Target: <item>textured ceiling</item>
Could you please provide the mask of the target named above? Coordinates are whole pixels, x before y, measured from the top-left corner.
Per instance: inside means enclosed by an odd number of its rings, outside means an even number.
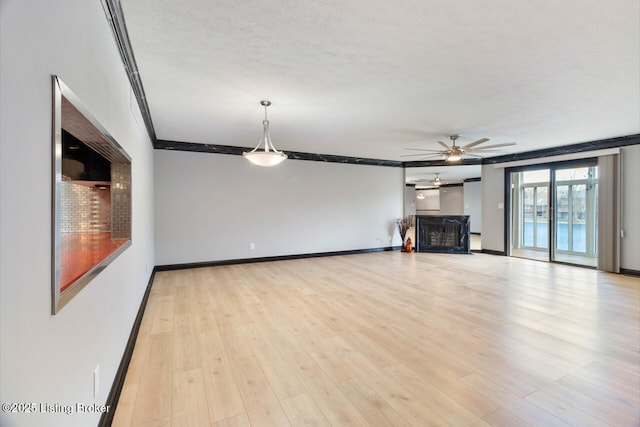
[[[447,1],[423,0],[382,1],[378,0],[319,0],[312,2],[286,0],[229,2],[205,0],[120,0],[158,139],[237,146],[255,146],[260,136],[263,111],[258,101],[266,98],[274,103],[269,109],[271,136],[277,149],[404,161],[407,147],[439,148],[434,141],[459,132],[461,145],[485,136],[493,143],[516,142],[510,153],[640,133],[640,2],[636,0]]]

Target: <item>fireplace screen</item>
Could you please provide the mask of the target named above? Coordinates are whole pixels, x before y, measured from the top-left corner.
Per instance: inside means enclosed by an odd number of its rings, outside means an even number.
[[[451,247],[455,247],[459,245],[460,228],[459,225],[445,224],[441,226],[428,225],[427,238],[427,245],[430,246]]]
[[[416,216],[416,229],[417,239],[416,252],[422,252],[468,253],[470,253],[469,236],[469,216]]]

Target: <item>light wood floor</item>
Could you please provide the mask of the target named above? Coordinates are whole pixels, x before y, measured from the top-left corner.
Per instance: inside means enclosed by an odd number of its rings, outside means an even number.
[[[638,426],[640,422],[640,279],[562,265],[480,254],[462,255],[378,253],[164,272],[157,274],[115,417],[114,426],[317,426],[386,425],[617,426]]]

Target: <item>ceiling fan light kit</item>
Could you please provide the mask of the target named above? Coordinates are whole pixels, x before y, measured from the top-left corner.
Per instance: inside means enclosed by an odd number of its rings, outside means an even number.
[[[451,135],[450,138],[452,141],[452,146],[447,148],[445,153],[445,161],[451,163],[460,161],[463,153],[464,155],[464,150],[456,146],[456,141],[459,137],[459,135]],[[440,144],[447,146],[444,144],[439,141]]]
[[[267,107],[271,105],[271,101],[264,100],[259,103],[264,107],[265,113],[265,117],[263,121],[263,134],[257,146],[251,151],[247,152],[243,152],[243,156],[252,163],[259,166],[268,167],[277,165],[289,157],[283,152],[277,150],[272,143],[269,132],[269,122],[267,118]]]
[[[450,162],[457,162],[461,160],[461,155],[464,153],[459,151],[454,151],[446,155],[445,161]]]

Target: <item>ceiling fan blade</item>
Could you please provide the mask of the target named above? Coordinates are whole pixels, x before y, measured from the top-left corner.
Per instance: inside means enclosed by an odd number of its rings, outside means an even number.
[[[426,160],[436,158],[443,158],[443,155],[441,154],[432,154],[426,153],[422,155],[423,157],[416,160]],[[419,155],[410,155],[406,156],[401,156],[399,157],[417,156],[421,156]]]
[[[466,151],[479,151],[484,150],[501,147],[511,146],[517,144],[514,142],[510,143],[496,144],[482,147],[474,148],[471,149]]]
[[[415,154],[401,155],[398,157],[408,157],[425,156],[439,156],[442,154],[434,153],[418,153],[420,154]]]
[[[489,138],[482,138],[478,140],[477,140],[462,147],[462,149],[466,150],[471,148],[475,146],[486,142],[489,141]]]
[[[445,143],[441,141],[437,141],[437,143],[444,147],[445,149],[449,150],[450,148],[450,146]]]
[[[443,151],[441,150],[423,149],[419,148],[404,148],[407,150],[415,151],[432,152],[437,152],[439,153]]]

